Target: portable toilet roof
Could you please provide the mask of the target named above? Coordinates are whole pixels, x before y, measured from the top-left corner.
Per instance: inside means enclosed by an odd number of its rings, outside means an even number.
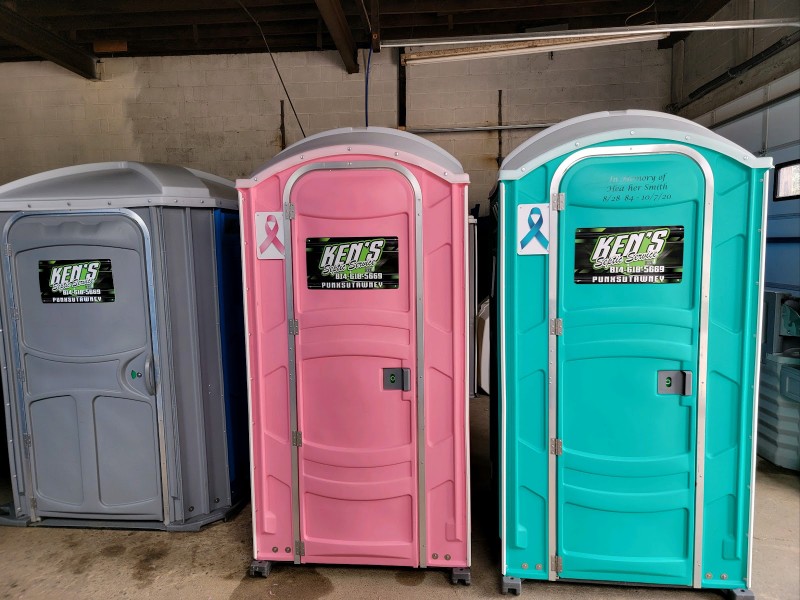
[[[752,167],[770,168],[772,164],[771,158],[756,158],[750,152],[725,138],[690,120],[661,112],[644,110],[623,110],[598,112],[570,119],[548,128],[523,143],[508,155],[502,164],[498,180],[518,180],[539,166],[557,157],[582,148],[612,140],[618,142],[625,137],[638,140],[647,139],[669,140],[711,149]]]
[[[379,127],[354,128],[350,127],[331,130],[310,136],[288,147],[256,169],[249,178],[237,180],[237,188],[252,187],[275,173],[283,170],[294,164],[310,161],[322,157],[328,157],[339,153],[344,154],[377,154],[419,166],[437,174],[451,183],[469,183],[469,178],[456,158],[435,144],[419,136],[395,129]]]
[[[99,209],[145,206],[170,206],[237,209],[236,193],[232,181],[204,172],[173,165],[120,161],[85,164],[61,168],[40,173],[0,186],[0,209],[4,211],[29,210]]]

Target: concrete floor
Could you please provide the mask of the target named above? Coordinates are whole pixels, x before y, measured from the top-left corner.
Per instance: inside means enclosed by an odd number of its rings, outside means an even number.
[[[472,402],[473,536],[473,585],[453,587],[444,571],[388,568],[362,568],[277,566],[268,579],[251,578],[245,574],[251,558],[251,525],[249,507],[230,522],[213,525],[198,533],[177,533],[43,528],[0,528],[0,598],[14,598],[58,600],[99,599],[239,600],[267,598],[302,600],[330,599],[337,600],[500,598],[495,521],[488,508],[493,493],[488,482],[488,401],[483,397]],[[758,461],[753,589],[758,600],[800,600],[800,481],[795,473]],[[684,590],[525,582],[522,596],[533,599],[708,600],[721,597],[714,593]]]

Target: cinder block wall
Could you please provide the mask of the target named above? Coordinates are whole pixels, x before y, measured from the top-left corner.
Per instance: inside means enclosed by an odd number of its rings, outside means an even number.
[[[284,96],[270,59],[267,54],[105,59],[105,80],[91,83],[49,62],[0,63],[0,184],[49,169],[81,163],[114,160],[136,160],[180,164],[231,178],[245,176],[280,150],[280,101]],[[493,125],[498,123],[498,90],[503,90],[503,122],[509,124],[551,123],[592,111],[631,108],[663,109],[669,101],[671,50],[659,50],[656,42],[487,60],[407,67],[407,125],[408,129]],[[364,67],[359,74],[347,75],[336,52],[276,54],[276,58],[307,135],[336,127],[364,125]],[[461,160],[473,180],[470,195],[472,202],[484,203],[496,178],[499,134],[495,132],[425,134]],[[398,52],[384,51],[373,56],[370,89],[370,125],[397,127]],[[528,129],[502,133],[502,156],[538,130]],[[289,145],[301,137],[290,107],[285,103],[286,138]]]
[[[200,169],[231,178],[245,175],[280,150],[280,100],[285,97],[268,54],[104,59],[104,81],[90,82],[49,62],[0,63],[0,183],[56,167],[96,161],[131,160],[172,163]],[[336,52],[286,53],[275,56],[307,135],[335,127],[363,125],[364,84],[362,75],[347,75]],[[395,127],[397,76],[390,52],[373,56],[371,76],[370,124]],[[287,101],[285,105],[286,138],[289,145],[302,137]]]
[[[498,105],[502,89],[502,122],[507,125],[546,125],[591,112],[629,108],[663,110],[669,101],[671,68],[671,50],[657,50],[657,42],[651,42],[503,58],[408,66],[407,74],[407,125],[409,129],[460,127],[468,125],[494,125],[498,123]],[[424,134],[430,139],[458,157],[471,176],[471,201],[484,203],[496,180],[498,167],[497,156],[505,157],[518,145],[542,129],[533,127],[517,130]]]

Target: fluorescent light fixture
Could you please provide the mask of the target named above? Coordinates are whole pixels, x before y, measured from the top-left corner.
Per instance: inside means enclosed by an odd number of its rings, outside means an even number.
[[[405,53],[401,54],[401,64],[406,65],[425,63],[438,63],[489,58],[493,58],[568,50],[660,40],[669,36],[667,32],[636,35],[616,35],[601,37],[542,39],[521,42],[499,43],[449,49],[442,49]]]

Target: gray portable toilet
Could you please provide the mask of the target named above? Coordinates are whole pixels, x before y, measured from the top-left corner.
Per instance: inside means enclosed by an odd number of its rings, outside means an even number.
[[[128,162],[110,162],[56,169],[0,186],[0,226],[3,250],[0,289],[3,388],[13,501],[0,516],[1,523],[193,530],[224,517],[248,498],[246,398],[237,195],[231,181],[182,167]]]

